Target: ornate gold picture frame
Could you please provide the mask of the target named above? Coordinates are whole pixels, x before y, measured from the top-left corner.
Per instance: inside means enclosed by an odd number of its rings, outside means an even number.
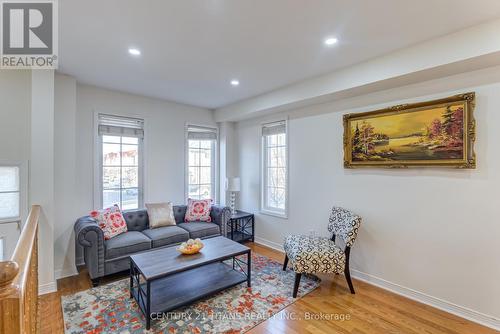
[[[475,168],[476,160],[474,151],[475,131],[475,121],[473,117],[473,113],[475,106],[475,93],[471,92],[436,100],[418,103],[400,105],[379,110],[361,113],[344,115],[344,168],[374,167],[393,168],[422,167],[432,167]]]

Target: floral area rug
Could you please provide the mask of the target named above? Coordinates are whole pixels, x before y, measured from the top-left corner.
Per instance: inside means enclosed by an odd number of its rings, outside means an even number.
[[[148,332],[145,327],[145,319],[135,300],[129,298],[129,280],[125,279],[67,296],[63,296],[61,302],[63,311],[65,334],[86,333],[121,333],[125,334],[154,333],[184,334],[189,333],[225,333],[229,334],[244,333],[261,322],[271,317],[282,309],[296,301],[292,296],[295,273],[289,269],[286,272],[282,271],[282,264],[263,256],[252,254],[252,287],[247,289],[246,282],[228,289],[194,303],[189,306],[163,314],[157,319],[151,321],[151,328]],[[319,286],[320,280],[316,277],[303,275],[300,283],[299,298],[310,292]]]

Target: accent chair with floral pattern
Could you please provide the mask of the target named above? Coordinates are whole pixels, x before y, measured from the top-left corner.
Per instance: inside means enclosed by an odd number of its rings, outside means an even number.
[[[285,238],[284,243],[284,249],[286,253],[283,268],[286,271],[289,259],[295,274],[295,281],[293,293],[294,299],[297,295],[302,273],[313,274],[321,273],[328,274],[339,274],[343,272],[346,278],[351,294],[355,293],[350,275],[349,266],[349,260],[350,250],[357,236],[361,221],[361,217],[348,210],[338,207],[333,207],[329,218],[328,231],[333,234],[331,238],[307,236],[301,235],[290,235]],[[338,235],[345,246],[342,248],[335,243]]]

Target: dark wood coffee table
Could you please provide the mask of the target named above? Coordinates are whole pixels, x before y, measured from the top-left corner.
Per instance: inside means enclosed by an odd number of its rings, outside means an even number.
[[[182,255],[173,247],[164,248],[130,256],[130,298],[135,298],[146,319],[146,328],[150,329],[152,315],[176,309],[213,294],[246,281],[249,288],[251,284],[251,249],[225,237],[220,236],[203,240],[204,246],[200,253],[193,255]],[[246,254],[247,262],[235,257]],[[232,259],[232,265],[222,262]]]

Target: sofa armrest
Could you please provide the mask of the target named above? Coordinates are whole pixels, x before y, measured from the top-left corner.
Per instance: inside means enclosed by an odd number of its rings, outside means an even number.
[[[88,216],[86,216],[78,219],[75,224],[74,228],[75,232],[75,237],[78,244],[84,247],[84,260],[90,276],[92,278],[96,278],[104,276],[104,259],[105,255],[104,236],[103,232],[96,222],[96,220]]]
[[[88,216],[86,216],[78,219],[75,224],[74,228],[76,237],[79,244],[84,247],[93,247],[93,241],[96,240],[95,238],[87,238],[89,233],[95,233],[98,239],[104,241],[104,237],[103,232],[98,225],[96,220]]]
[[[227,234],[227,225],[229,221],[231,215],[231,211],[229,207],[225,206],[222,206],[214,205],[211,207],[211,211],[210,215],[213,223],[220,225],[221,233],[224,236],[228,235]]]

